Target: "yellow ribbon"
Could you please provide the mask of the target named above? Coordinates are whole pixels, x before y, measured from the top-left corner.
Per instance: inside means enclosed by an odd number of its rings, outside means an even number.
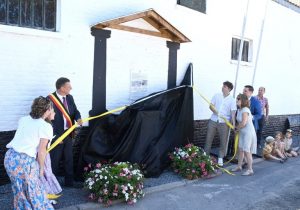
[[[214,166],[217,168],[218,168],[223,171],[229,174],[230,175],[236,175],[234,174],[228,170],[217,165]]]
[[[59,195],[53,194],[47,194],[47,198],[50,200],[54,200],[60,197],[61,195],[60,193]]]
[[[63,133],[63,135],[62,135],[52,144],[51,145],[47,150],[47,152],[49,152],[54,148],[68,136],[77,126],[79,124],[76,122],[75,124]],[[122,106],[124,107],[120,107],[106,112],[99,115],[87,118],[82,120],[83,123],[98,118],[105,116],[118,111],[122,110],[126,108],[126,106]]]
[[[230,160],[224,163],[227,164],[232,161],[235,157],[238,149],[239,134],[240,133],[236,133],[235,135],[234,144],[234,154]]]

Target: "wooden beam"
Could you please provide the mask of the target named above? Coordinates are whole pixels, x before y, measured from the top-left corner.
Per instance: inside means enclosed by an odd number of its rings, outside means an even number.
[[[177,36],[175,35],[174,34],[169,32],[166,27],[161,24],[153,19],[147,16],[145,17],[143,17],[143,19],[155,28],[161,32],[161,34],[162,34],[166,36],[170,37],[171,40],[177,39],[175,37]]]
[[[121,25],[113,25],[108,28],[111,28],[125,31],[138,33],[148,35],[159,37],[165,38],[171,40],[172,40],[172,37],[170,37],[166,35],[159,32],[147,30],[146,29],[142,29],[129,26]],[[98,26],[95,26],[95,28],[98,28]]]
[[[144,12],[135,14],[128,16],[118,18],[111,20],[106,21],[101,23],[95,24],[97,25],[93,26],[97,28],[100,29],[107,27],[111,27],[113,25],[118,25],[122,23],[128,22],[134,20],[145,17],[146,16],[147,16],[150,11],[146,11]]]
[[[151,10],[149,16],[154,18],[156,20],[168,30],[171,32],[180,39],[183,40],[180,42],[189,42],[190,40],[186,37],[179,31],[177,29],[164,19],[157,13],[153,10]]]
[[[101,22],[93,26],[94,28],[101,29],[108,27],[110,28],[122,30],[126,31],[139,33],[148,35],[160,37],[172,40],[172,41],[181,43],[184,42],[190,42],[190,40],[183,34],[157,13],[152,9],[146,11],[114,19],[103,22]],[[159,32],[127,26],[121,25],[123,23],[132,21],[137,19],[141,19],[141,18],[158,30]]]

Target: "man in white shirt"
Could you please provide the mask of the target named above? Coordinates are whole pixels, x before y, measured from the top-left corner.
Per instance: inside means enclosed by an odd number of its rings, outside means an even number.
[[[208,123],[206,140],[204,149],[207,154],[210,154],[212,142],[217,131],[220,138],[220,146],[218,160],[218,165],[223,166],[223,159],[226,154],[227,150],[229,130],[229,128],[225,122],[221,117],[221,116],[225,118],[235,126],[235,114],[237,109],[235,100],[231,95],[230,97],[230,92],[233,88],[233,84],[228,81],[224,81],[222,88],[222,93],[215,94],[212,99],[209,108],[213,113]]]

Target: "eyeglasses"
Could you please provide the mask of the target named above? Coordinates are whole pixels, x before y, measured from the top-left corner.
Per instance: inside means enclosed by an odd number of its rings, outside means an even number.
[[[240,100],[240,98],[235,99],[238,100]]]

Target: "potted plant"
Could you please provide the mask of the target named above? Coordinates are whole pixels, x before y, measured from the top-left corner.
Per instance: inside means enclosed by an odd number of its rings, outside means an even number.
[[[89,198],[98,202],[102,203],[107,206],[111,205],[113,200],[123,200],[129,204],[136,203],[138,199],[144,197],[143,186],[144,176],[139,169],[138,165],[127,162],[116,162],[114,163],[108,163],[104,164],[98,163],[92,168],[90,163],[89,167],[85,167],[84,170],[86,171],[85,176],[84,188],[90,192]]]
[[[169,154],[169,158],[171,159],[171,166],[174,170],[175,173],[177,173],[183,177],[187,179],[192,179],[203,178],[209,176],[210,174],[215,172],[214,163],[212,158],[203,151],[203,149],[192,144],[188,144],[183,147],[177,148],[175,148],[175,151]]]

